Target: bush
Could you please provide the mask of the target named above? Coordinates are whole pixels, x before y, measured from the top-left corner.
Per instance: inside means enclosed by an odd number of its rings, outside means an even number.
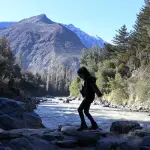
[[[109,100],[114,103],[119,104],[123,104],[123,103],[128,101],[129,97],[128,90],[127,86],[128,88],[127,82],[121,78],[121,76],[118,72],[115,76],[115,78],[109,78],[109,85],[111,93],[109,94],[108,99]]]
[[[109,89],[108,78],[114,78],[115,76],[115,71],[112,69],[101,69],[103,70],[99,70],[96,74],[97,79],[96,83],[99,89],[104,93],[109,93]]]
[[[139,80],[136,84],[135,88],[135,92],[136,96],[135,101],[137,103],[143,103],[144,101],[144,103],[149,105],[150,103],[150,79],[142,79],[144,80]]]
[[[116,67],[116,60],[110,59],[112,60],[105,60],[104,63],[104,68],[108,68],[115,69]]]
[[[108,99],[110,101],[114,104],[123,104],[127,102],[129,97],[127,92],[123,89],[119,89],[121,88],[114,90],[109,94]]]
[[[80,90],[82,86],[81,81],[79,77],[76,77],[71,83],[70,88],[69,86],[70,96],[79,96],[80,94]]]

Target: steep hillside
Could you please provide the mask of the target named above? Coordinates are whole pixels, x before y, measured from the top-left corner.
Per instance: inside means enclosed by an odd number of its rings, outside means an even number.
[[[81,42],[77,35],[62,25],[54,22],[47,18],[46,15],[42,14],[43,15],[40,15],[29,18],[22,20],[6,29],[0,30],[0,37],[4,36],[10,40],[13,53],[18,57],[21,53],[23,68],[26,69],[33,71],[31,72],[41,71],[48,66],[49,66],[53,56],[54,56],[55,53],[56,58],[56,62],[59,64],[64,64],[69,66],[75,68],[78,66],[78,58],[79,58],[81,54],[81,50],[86,47],[81,43]]]
[[[86,47],[90,48],[94,46],[98,46],[102,48],[104,47],[104,43],[106,43],[104,40],[97,36],[95,37],[89,35],[83,31],[71,24],[67,25],[63,24],[63,25],[72,31],[77,34],[77,35],[81,40],[81,41]]]

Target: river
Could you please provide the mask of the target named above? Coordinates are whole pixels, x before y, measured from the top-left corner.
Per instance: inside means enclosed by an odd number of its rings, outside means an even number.
[[[35,112],[39,114],[39,115],[42,119],[43,124],[47,127],[51,129],[57,129],[59,125],[80,125],[80,119],[78,115],[77,109],[81,101],[72,101],[69,103],[62,103],[64,102],[57,99],[59,98],[52,98],[54,99],[48,98],[47,101],[40,103],[35,111]],[[141,125],[142,126],[146,127],[150,127],[150,118],[149,113],[141,112],[131,112],[120,109],[103,107],[99,105],[93,105],[92,103],[91,107],[90,112],[93,116],[97,122],[99,126],[100,127],[105,130],[108,131],[112,123],[113,122],[117,120],[130,120],[139,122]],[[87,123],[90,127],[90,123],[88,119],[86,118]]]

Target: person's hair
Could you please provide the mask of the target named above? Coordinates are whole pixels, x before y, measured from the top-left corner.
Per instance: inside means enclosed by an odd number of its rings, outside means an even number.
[[[84,77],[91,75],[90,74],[86,67],[82,67],[80,68],[79,68],[77,72],[79,76],[80,75],[82,74]]]

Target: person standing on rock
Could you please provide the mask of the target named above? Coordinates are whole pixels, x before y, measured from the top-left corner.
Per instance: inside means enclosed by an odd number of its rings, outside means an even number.
[[[81,67],[77,72],[79,77],[82,79],[83,79],[84,83],[81,90],[80,91],[80,92],[82,95],[84,99],[83,100],[78,109],[78,112],[81,120],[81,124],[80,128],[76,129],[79,131],[85,130],[88,129],[86,122],[85,121],[84,115],[85,114],[91,122],[91,127],[89,128],[90,130],[94,130],[98,128],[98,125],[97,124],[89,112],[90,106],[92,102],[93,102],[95,97],[95,92],[98,97],[102,97],[102,93],[101,93],[96,85],[96,78],[92,76],[91,75],[88,70],[84,67]],[[84,114],[83,115],[83,112],[84,110]]]

